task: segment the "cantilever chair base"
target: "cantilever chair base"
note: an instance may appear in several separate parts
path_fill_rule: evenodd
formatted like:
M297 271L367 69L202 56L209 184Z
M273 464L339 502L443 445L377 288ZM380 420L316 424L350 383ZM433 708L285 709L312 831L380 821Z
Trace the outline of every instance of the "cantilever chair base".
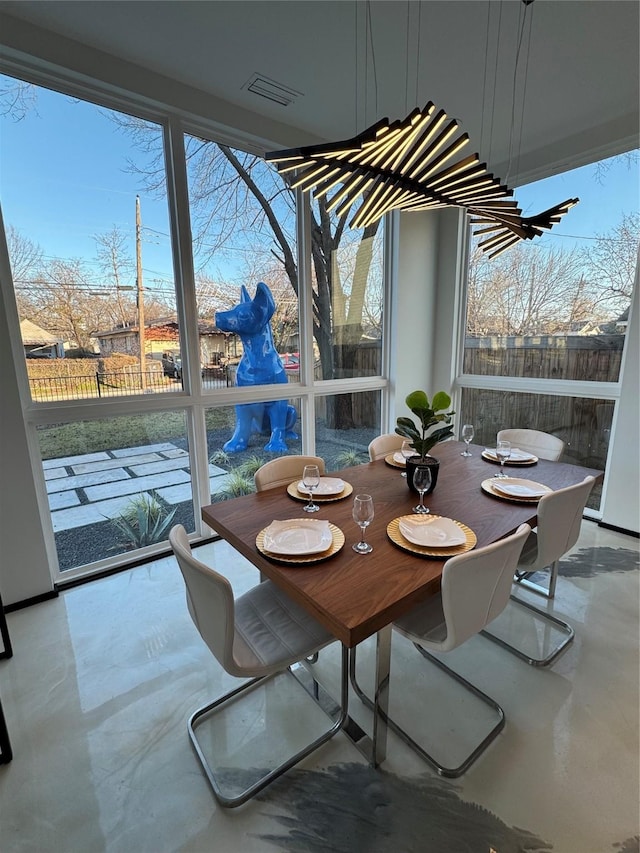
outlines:
M255 688L278 673L253 678L208 704L195 711L188 720L188 730L192 745L208 781L217 799L223 807L232 808L242 805L339 732L343 727L347 718L348 706L348 676L347 649L342 647L341 707L339 718L328 730L302 749L263 776L235 797L231 797L224 794L212 769L206 759L196 735L198 721L218 710L225 704L245 692ZM318 687L314 679L314 693Z
M540 595L550 600L554 598L557 578L557 564L552 564L548 587L529 579L540 571L529 572L523 571L516 571L514 578L514 583L523 588Z
M510 600L535 613L542 619L551 623L560 631L566 635L562 642L558 645L544 658L533 658L520 649L484 629L480 633L489 639L534 667L542 667L551 666L566 649L573 640L575 635L574 629L566 622L510 594Z
M457 778L464 774L497 736L504 727L505 723L505 717L504 712L500 705L491 698L428 652L416 642L412 643L420 654L454 679L495 711L498 717L497 723L458 767L448 767L441 764L392 719L379 710L380 714L391 730L442 776L449 778ZM357 681L355 668L356 662L356 651L352 648L349 663L349 675L352 686L356 694L369 709L375 711L375 706L372 700L364 692Z

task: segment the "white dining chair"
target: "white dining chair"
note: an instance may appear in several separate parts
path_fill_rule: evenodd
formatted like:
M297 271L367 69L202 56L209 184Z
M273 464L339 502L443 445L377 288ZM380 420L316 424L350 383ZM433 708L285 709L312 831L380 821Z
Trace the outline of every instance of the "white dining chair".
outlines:
M400 450L403 442L403 437L395 433L389 433L377 436L369 443L368 447L369 457L370 461L376 461L390 454Z
M289 484L297 478L302 478L305 465L317 465L321 476L325 474L325 464L323 459L317 456L287 455L269 461L262 465L254 474L254 480L257 492Z
M538 503L537 526L531 533L522 551L514 576L514 583L552 600L555 595L560 560L576 543L579 535L584 508L595 482L595 477L587 476L582 482L544 495ZM550 666L574 639L574 630L568 623L551 614L512 594L510 600L530 611L545 622L550 623L564 635L564 639L543 658L536 658L501 638L487 631L483 634L533 666ZM549 572L549 582L547 587L532 581L530 577L540 572Z
M498 703L430 653L451 651L478 633L501 613L508 603L514 570L523 546L531 530L528 524L522 524L515 533L497 542L448 559L443 569L440 593L429 598L393 623L393 629L411 641L420 653L494 710L497 717L495 725L463 761L454 767L445 766L388 716L383 715L390 728L436 770L440 775L452 778L460 777L493 741L504 726L504 711ZM356 652L353 648L350 658L350 676L355 692L369 708L374 709L374 704L361 688L356 679ZM414 695L415 683L405 690L405 703Z
M545 432L533 429L514 429L501 429L497 434L497 441L503 440L510 441L512 448L518 448L533 454L539 458L551 461L558 461L562 455L565 445L564 441L558 437Z
M336 639L331 634L273 583L266 581L257 585L235 600L229 580L193 557L184 526L176 524L169 533L170 543L185 581L187 606L197 630L215 658L230 675L249 680L195 711L189 718L188 730L192 745L216 797L223 807L235 807L244 803L340 731L346 720L348 695L347 652L344 646L342 653L341 706L338 719L328 730L235 796L225 794L196 736L197 725L240 695L306 658ZM297 712L291 708L292 719ZM314 679L314 691L318 688Z

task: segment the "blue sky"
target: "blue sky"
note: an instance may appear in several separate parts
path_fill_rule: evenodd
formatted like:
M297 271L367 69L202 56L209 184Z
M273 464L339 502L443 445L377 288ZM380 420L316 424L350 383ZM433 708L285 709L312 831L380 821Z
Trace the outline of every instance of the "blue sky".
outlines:
M21 122L0 118L0 188L5 222L42 247L47 257L82 258L91 264L95 261L94 235L109 232L115 224L133 236L135 232L135 196L140 195L144 230L143 261L145 284L173 277L168 235L169 229L166 201L155 198L143 189L139 178L126 171L126 158L131 157L140 163L144 156L132 148L129 138L98 108L46 90L39 90L36 106ZM578 196L581 200L544 239L546 244L585 244L583 239L612 230L622 216L640 209L640 167L637 161L630 170L627 161L620 158L599 183L596 179L595 166L589 166L520 188L515 196L527 215L544 210L570 197Z

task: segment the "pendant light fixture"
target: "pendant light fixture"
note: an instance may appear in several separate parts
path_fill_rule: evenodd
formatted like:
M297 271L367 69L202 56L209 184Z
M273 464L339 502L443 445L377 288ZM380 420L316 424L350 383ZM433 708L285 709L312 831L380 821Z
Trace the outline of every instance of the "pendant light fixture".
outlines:
M416 211L455 206L463 208L469 213L475 235L488 235L478 243L483 252L494 258L520 240L531 240L552 227L579 199L571 198L535 216L524 217L508 186L492 174L476 153L456 159L469 142L469 136L459 131L459 123L429 101L423 109L416 109L400 122L382 119L352 139L267 153L266 159L275 163L278 172L286 178L290 187L312 192L314 198L327 197L327 209L341 215L362 195L363 200L349 224L355 228L366 227L393 210Z

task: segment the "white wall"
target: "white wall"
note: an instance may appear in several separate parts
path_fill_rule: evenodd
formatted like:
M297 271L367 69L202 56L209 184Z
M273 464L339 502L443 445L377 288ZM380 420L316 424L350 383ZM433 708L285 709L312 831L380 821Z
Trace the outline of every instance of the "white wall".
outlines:
M614 442L609 454L607 477L603 496L602 521L607 524L640 533L640 464L639 460L640 444L640 343L640 256L639 252L634 293L630 311L624 358L621 394L615 423Z
M400 214L398 258L398 290L396 298L396 312L397 326L394 337L395 343L393 384L395 392L396 410L390 424L392 432L396 416L411 414L404 404L405 397L413 390L424 389L430 396L433 392L433 379L436 344L434 339L437 278L437 249L439 218L432 213Z
M9 334L10 323L17 327L18 319L14 304L6 305L0 289L0 410L0 590L5 605L50 592L53 586L45 542L18 388L17 372ZM10 274L2 218L0 213L0 278L8 281ZM22 368L26 371L22 357Z

